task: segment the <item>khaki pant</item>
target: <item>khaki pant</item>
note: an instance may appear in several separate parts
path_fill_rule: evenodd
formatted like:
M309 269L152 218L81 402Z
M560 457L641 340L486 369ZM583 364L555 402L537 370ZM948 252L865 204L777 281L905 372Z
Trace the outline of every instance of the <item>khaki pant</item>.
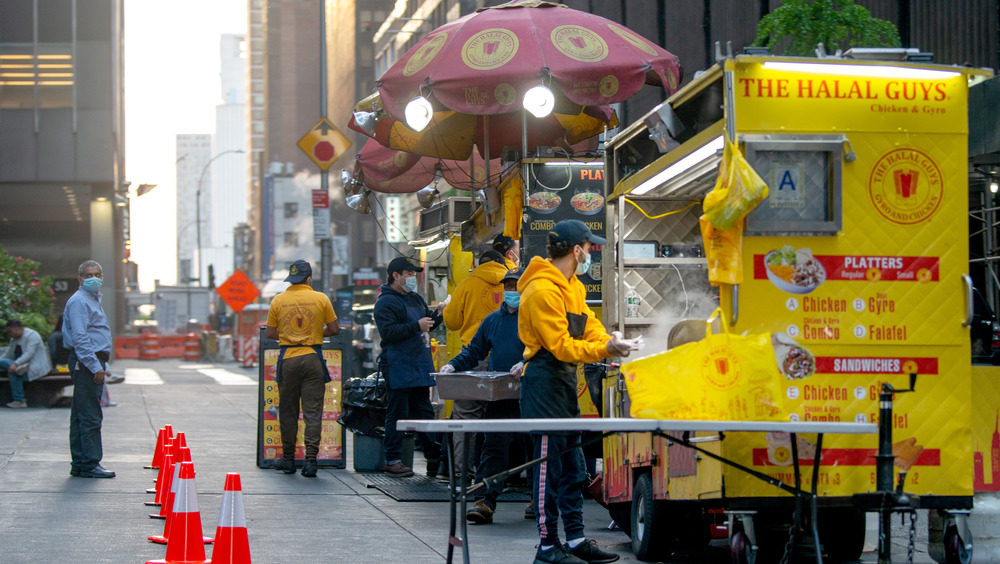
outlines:
M283 457L294 461L300 408L305 426L304 435L305 459L316 458L321 440L322 424L322 416L325 392L325 375L320 357L311 352L305 355L282 359L281 373L279 377L279 419L283 451Z

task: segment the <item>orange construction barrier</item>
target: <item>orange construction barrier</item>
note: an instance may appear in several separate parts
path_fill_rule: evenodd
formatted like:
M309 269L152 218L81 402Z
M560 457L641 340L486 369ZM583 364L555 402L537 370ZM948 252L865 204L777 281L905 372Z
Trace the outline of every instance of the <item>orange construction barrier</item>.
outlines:
M186 334L184 338L184 350L183 359L189 361L197 361L201 359L200 340L197 334L192 332Z
M236 473L227 473L218 524L215 535L216 541L210 562L216 564L251 564L251 558L242 496L240 475Z
M158 335L150 331L143 331L140 335L140 345L139 358L143 360L157 360L160 358L159 349L159 339Z
M257 340L255 337L244 337L243 339L241 355L242 367L251 367L256 366L258 353Z
M154 450L153 458L151 464L147 466L144 466L144 469L159 469L162 458L162 454L164 439L172 437L172 425L167 425L158 430L157 441Z
M178 485L172 513L172 526L170 539L167 543L166 556L164 560L149 561L145 564L204 564L206 560L204 546L202 540L202 527L197 499L197 491L193 462L184 462L179 465Z
M159 356L161 359L168 358L184 358L185 335L161 335L159 338Z
M119 336L113 338L114 348L114 357L117 359L135 359L139 358L140 340L138 336Z

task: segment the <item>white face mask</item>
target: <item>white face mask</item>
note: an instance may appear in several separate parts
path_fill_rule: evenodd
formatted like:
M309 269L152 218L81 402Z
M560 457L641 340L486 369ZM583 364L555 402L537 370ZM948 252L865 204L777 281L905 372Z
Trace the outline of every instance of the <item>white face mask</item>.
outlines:
M415 292L417 289L417 281L416 276L412 276L404 279L404 289L409 293Z
M591 266L592 262L591 253L585 253L585 257L584 262L580 263L578 258L578 265L577 263L576 273L578 276L586 274L589 270Z

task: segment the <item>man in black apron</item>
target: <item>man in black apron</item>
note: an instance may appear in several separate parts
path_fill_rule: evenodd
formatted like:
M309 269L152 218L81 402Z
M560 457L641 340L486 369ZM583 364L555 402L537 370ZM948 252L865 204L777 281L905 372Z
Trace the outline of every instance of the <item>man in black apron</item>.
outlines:
M373 316L380 335L382 352L379 358L379 366L387 381L387 401L384 444L385 472L391 476L408 477L413 475L413 469L402 463L402 433L395 428L399 419L434 419L434 412L430 400L430 388L436 384L431 374L434 370L428 333L442 323L441 310L431 311L417 291L416 273L425 270L403 257L396 257L387 266L387 282L383 287L374 307ZM427 475L436 475L440 465L440 444L429 434L417 433L427 464Z
M576 276L587 272L591 264L591 247L605 244L605 239L595 236L581 220L567 220L559 223L548 233L547 246L548 258L534 257L519 281L520 302L518 331L525 348L525 364L520 401L521 416L525 418L579 418L580 412L577 397L577 364L596 362L604 358L628 356L633 344L608 334L585 301L586 290ZM598 547L595 541L585 540L582 511L585 464L579 433L534 434L534 457L540 458L568 449L564 455L540 464L533 476L533 497L541 540L534 563L614 562L619 557ZM567 540L566 546L559 543L558 520L561 515Z

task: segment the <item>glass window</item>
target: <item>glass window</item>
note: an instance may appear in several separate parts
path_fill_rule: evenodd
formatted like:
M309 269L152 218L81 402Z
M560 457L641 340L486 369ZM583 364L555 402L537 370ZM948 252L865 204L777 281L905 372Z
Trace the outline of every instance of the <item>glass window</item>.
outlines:
M298 232L284 232L284 246L289 247L298 247Z
M72 43L72 9L70 0L38 0L38 41L46 43Z
M30 2L23 0L0 0L0 37L4 42L19 43L33 43L33 13Z
M39 45L39 51L36 57L30 44L19 44L1 43L0 48L0 108L14 109L34 107L35 92L37 87L38 108L63 108L72 106L74 76L74 64L71 53L71 45L62 43L48 43Z
M284 205L284 218L296 218L298 215L298 202L286 202Z

